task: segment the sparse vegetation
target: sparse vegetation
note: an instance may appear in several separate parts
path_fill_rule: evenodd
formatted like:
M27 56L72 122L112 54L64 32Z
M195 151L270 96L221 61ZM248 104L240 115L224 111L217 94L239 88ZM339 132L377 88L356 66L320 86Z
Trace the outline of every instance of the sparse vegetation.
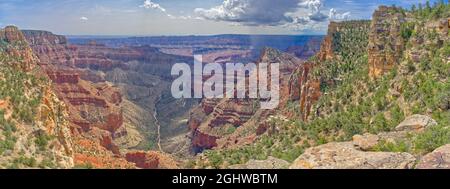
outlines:
M34 142L35 142L36 145L41 151L45 151L49 142L49 141L53 139L53 137L48 135L44 133L41 133L37 135Z
M404 141L389 142L385 141L381 141L371 150L375 151L386 152L409 152L411 151L411 147L410 144Z
M450 143L450 128L447 126L443 126L441 123L439 126L433 127L432 127L425 132L419 135L414 139L413 143L415 148L414 149L416 153L424 154L432 151L437 148ZM450 117L447 117L447 119L450 119Z

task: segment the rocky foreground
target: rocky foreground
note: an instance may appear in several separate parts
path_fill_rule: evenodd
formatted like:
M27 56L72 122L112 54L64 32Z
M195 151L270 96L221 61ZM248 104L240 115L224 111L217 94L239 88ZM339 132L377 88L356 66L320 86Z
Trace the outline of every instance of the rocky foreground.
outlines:
M346 142L333 142L306 149L305 152L292 163L288 163L287 161L271 157L266 160L250 160L245 164L229 166L232 169L326 169L450 169L450 143L438 148L432 152L422 156L415 155L407 152L386 151L387 149L379 148L388 144L393 146L400 145L409 138L422 132L426 129L437 126L437 122L427 116L419 115L414 115L409 117L396 127L395 131L391 132L380 133L376 135L372 134L357 135L353 136L353 140Z

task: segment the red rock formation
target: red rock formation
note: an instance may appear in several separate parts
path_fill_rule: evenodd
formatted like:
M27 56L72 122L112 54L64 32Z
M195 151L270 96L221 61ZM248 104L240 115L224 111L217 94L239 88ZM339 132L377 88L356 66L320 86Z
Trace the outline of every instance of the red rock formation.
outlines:
M135 163L136 167L144 169L174 169L178 168L177 163L171 158L164 154L157 152L149 152L135 151L133 152L128 152L125 157L126 157L127 161Z
M321 45L320 51L316 55L319 62L308 62L300 66L295 70L291 76L289 84L289 97L291 101L300 101L300 115L301 120L306 121L311 113L311 108L314 103L319 99L321 95L320 86L320 81L310 76L317 63L324 62L328 60L335 58L335 54L333 44L334 38L334 34L339 31L340 23L335 22L331 22L328 28L328 32L323 41Z
M334 55L333 42L334 37L334 33L338 31L339 23L335 22L330 22L329 26L328 27L328 32L323 42L322 43L319 53L318 52L317 56L320 61L323 61L333 59Z
M300 104L300 110L301 120L306 121L311 112L311 108L314 103L319 99L321 95L320 86L320 81L315 80L310 78L310 73L314 66L312 63L305 63L297 69L291 77L289 84L289 89L290 99L294 101L299 100Z
M135 163L137 167L144 169L157 169L159 165L159 158L154 154L149 154L145 152L132 152L126 154L126 159L127 161Z
M123 157L114 154L109 150L102 146L99 141L91 139L86 137L78 136L74 141L75 145L75 149L74 160L76 166L88 166L94 168L120 168L122 169L135 168L134 164L129 162Z
M194 131L192 135L192 139L191 144L194 152L200 152L204 150L205 149L210 149L217 146L217 140L219 137L209 135L201 132L202 131L197 130L195 131Z
M47 74L51 80L55 83L60 84L67 83L72 84L76 84L79 82L80 78L79 74L75 73L72 73L72 72L68 70L54 71L49 70L48 72L47 70Z
M60 168L69 168L73 167L73 148L72 138L67 120L65 118L67 113L65 104L58 99L52 89L51 83L44 80L36 82L30 82L25 85L25 89L19 93L30 101L35 94L30 93L39 93L40 98L33 110L33 124L29 124L16 117L11 106L18 103L12 103L15 99L7 95L0 97L0 109L6 114L1 117L16 125L14 137L21 141L35 141L37 136L53 136L47 141L49 145L45 147L45 153L36 153L35 146L30 144L21 146L20 148L11 148L8 154L2 154L3 158L17 159L19 153L21 157L26 153L32 154L35 159L42 160L47 160L52 164ZM1 59L0 66L5 67L14 67L20 69L28 75L37 78L45 77L45 73L38 69L31 71L34 67L38 66L38 60L32 51L23 34L16 26L9 26L4 29L0 29L0 53ZM2 163L5 167L10 163L8 160L3 159ZM2 73L2 83L6 79ZM38 165L26 165L32 168ZM28 82L25 79L21 82ZM3 85L2 90L6 89ZM52 158L46 159L48 157Z
M66 97L67 101L72 105L76 106L85 105L93 105L97 107L106 108L107 108L107 105L105 100L103 99L92 97Z
M59 99L65 102L69 113L68 118L71 133L75 137L74 144L73 158L76 166L82 167L87 166L95 168L136 168L135 164L127 161L114 141L119 137L126 137L128 133L124 126L124 116L122 112L122 95L118 89L105 81L104 74L97 70L107 71L117 68L127 70L128 66L123 61L154 59L148 52L155 50L147 47L133 48L112 48L94 43L87 45L70 45L64 36L60 36L44 31L25 31L25 36L15 35L9 27L6 32L0 32L0 40L17 38L26 39L31 46L28 50L31 55L35 53L40 60L39 64L53 82L53 87ZM152 153L156 154L159 162L156 166L160 168L177 168L175 161L168 156L154 152L148 152L146 156L153 157ZM151 167L148 163L146 167Z
M109 135L104 135L101 140L100 143L100 145L104 147L108 150L112 152L114 154L120 154L120 150L118 146L114 144L113 140L111 135L107 134Z

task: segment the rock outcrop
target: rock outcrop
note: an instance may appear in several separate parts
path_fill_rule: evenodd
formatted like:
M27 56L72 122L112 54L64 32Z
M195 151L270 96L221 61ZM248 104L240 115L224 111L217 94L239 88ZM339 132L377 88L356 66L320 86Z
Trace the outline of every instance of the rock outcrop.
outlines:
M369 35L369 44L368 48L369 58L368 56L369 64L369 77L376 78L391 70L393 67L397 65L402 55L404 49L405 43L400 33L401 25L405 20L404 15L394 7L379 6L379 9L374 12L373 17L370 34Z
M7 63L18 67L25 71L29 71L36 66L37 59L26 40L23 34L17 27L13 26L8 26L0 30L0 34L1 50L5 52L5 55L12 57L17 60L21 60L19 62L15 61L8 61Z
M300 104L300 120L306 121L311 113L312 107L314 103L318 101L322 93L320 89L320 80L312 79L310 75L314 67L313 63L308 62L299 67L290 78L289 87L289 94L290 100L294 101L298 101Z
M339 23L337 22L330 22L330 24L328 26L328 31L326 36L321 45L320 51L318 52L317 56L320 61L330 60L334 58L335 56L333 42L335 39L334 40L334 35L337 31L338 33Z
M424 128L428 128L437 125L433 119L427 116L421 115L414 115L405 119L402 123L397 126L395 131L389 132L383 132L376 135L372 134L357 135L353 136L353 140L349 142L334 142L307 149L300 157L296 159L290 167L292 169L410 169L414 168L418 158L410 153L400 152L389 152L377 151L375 148L381 144L396 144L400 141L405 141L409 136L423 132ZM429 168L442 166L446 167L448 163L448 146L444 146L427 155L421 159L418 168Z
M430 117L422 115L412 115L407 118L402 122L394 129L397 131L421 131L430 127L438 125L438 123Z
M446 145L441 147L426 155L421 159L416 167L418 169L450 169L450 143Z
M365 152L355 149L352 142L345 142L343 143L330 143L316 147L311 148L306 150L305 153L298 158L294 162L290 167L292 169L410 169L414 166L416 159L413 155L406 153L382 152Z

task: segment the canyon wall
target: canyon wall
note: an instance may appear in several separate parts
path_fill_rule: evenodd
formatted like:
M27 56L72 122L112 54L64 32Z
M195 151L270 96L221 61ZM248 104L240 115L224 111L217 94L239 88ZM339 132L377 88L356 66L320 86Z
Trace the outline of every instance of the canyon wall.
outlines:
M90 61L103 69L108 69L112 63L104 57L98 55L92 54L87 55L80 52L79 47L67 44L67 39L63 36L55 35L49 32L43 31L24 31L25 36L32 49L39 59L39 64L47 74L53 83L53 88L59 98L67 104L69 125L74 136L76 145L74 157L76 165L80 165L91 164L100 168L119 167L123 168L132 167L133 165L124 160L120 160L120 152L118 147L114 142L114 137L116 133L123 125L124 120L122 111L120 105L122 101L120 92L110 84L105 82L92 82L82 78L84 72L78 68L83 68L84 63ZM93 155L93 151L103 155Z
M110 48L93 42L86 45L70 45L64 36L55 35L45 31L24 31L25 36L39 59L39 63L53 83L54 89L59 98L68 105L68 118L76 146L74 156L76 166L90 165L99 168L127 168L134 167L135 163L127 161L125 154L128 148L133 148L146 141L145 133L148 128L140 120L154 113L143 110L136 102L130 102L128 89L132 89L132 86L117 86L110 82L106 81L108 73L120 70L127 75L130 71L130 65L126 61L156 59L148 52L152 49L138 48ZM130 81L150 82L152 81L143 78L137 78ZM153 105L146 102L142 102L142 106ZM153 123L150 119L147 123ZM153 106L148 108L153 110Z

